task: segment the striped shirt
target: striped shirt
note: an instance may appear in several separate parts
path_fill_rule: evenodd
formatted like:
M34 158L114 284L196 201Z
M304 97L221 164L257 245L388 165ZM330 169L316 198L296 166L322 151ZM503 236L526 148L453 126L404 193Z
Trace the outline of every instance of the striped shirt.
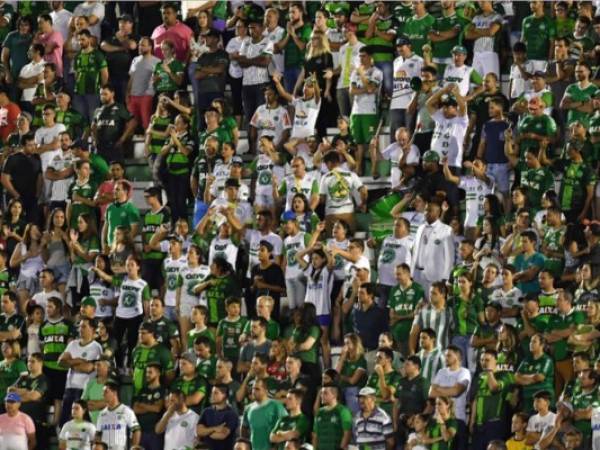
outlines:
M363 417L362 412L358 412L353 421L353 429L354 441L361 449L366 448L373 450L386 450L386 439L393 435L392 421L388 414L377 406L368 418Z
M244 41L241 46L239 54L248 58L255 58L264 55L273 56L273 45L266 36L259 42L255 44L252 40ZM243 68L243 77L242 84L245 86L257 85L259 84L268 83L270 79L268 71L268 67L251 66Z
M421 361L421 376L430 384L437 373L441 368L445 367L445 361L443 351L440 347L436 347L435 349L430 352L427 352L423 349L420 350L417 355Z
M439 310L430 305L428 305L420 310L414 319L413 324L419 326L420 330L430 328L434 330L436 334L438 345L442 348L446 348L449 344L450 331L454 328L454 323L452 310L446 306L443 310Z

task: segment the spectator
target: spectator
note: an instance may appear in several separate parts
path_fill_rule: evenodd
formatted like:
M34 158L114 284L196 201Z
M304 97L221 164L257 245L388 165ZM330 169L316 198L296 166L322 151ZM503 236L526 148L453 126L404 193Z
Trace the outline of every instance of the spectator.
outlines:
M204 409L198 422L197 433L199 438L208 445L209 450L224 450L232 448L239 423L239 419L234 410L228 402L228 385L218 384L212 388L210 399L211 407Z
M73 12L73 17L86 17L87 21L89 24L91 33L99 42L101 37L101 26L105 16L105 5L97 0L88 0L76 6Z
M83 400L76 400L73 404L71 414L72 420L70 420L63 425L60 431L59 438L59 448L63 449L70 445L75 446L90 447L91 443L94 441L96 433L96 426L84 418L87 412L87 403Z
M20 104L23 110L33 114L33 109L32 101L37 87L43 79L44 75L44 61L43 63L44 50L42 44L33 44L27 52L30 62L24 65L20 70L17 82L18 87L22 90L21 100Z
M425 379L428 384L432 383L434 377L445 364L442 350L437 342L437 336L436 331L431 328L424 328L419 334L419 342L420 350L417 354L420 360L423 370L422 372Z
M133 399L133 410L137 417L141 428L141 437L140 444L150 450L157 450L162 449L162 440L160 435L156 433L154 429L155 425L160 419L165 404L164 397L167 390L160 384L161 365L157 362L151 362L146 366L145 373L145 385L141 390Z
M172 450L180 448L192 447L196 439L196 429L199 419L198 414L187 407L183 393L177 390L172 390L167 400L168 404L167 410L155 427L156 434L164 434L165 449Z
M59 32L54 30L52 17L48 14L43 14L37 18L38 26L38 31L33 39L33 43L43 45L44 49L42 55L47 63L52 63L56 67L56 71L59 78L63 78L63 50L64 40L62 34Z
M276 53L283 53L284 59L284 68L283 77L285 81L284 86L286 91L294 95L294 89L301 72L304 59L304 54L311 35L311 29L310 25L304 22L304 8L301 2L293 2L289 7L289 18L286 24L286 34L275 46Z
M105 384L104 391L104 396L107 406L100 413L96 427L96 440L106 443L108 449L115 450L123 450L127 448L128 440L133 446L139 445L141 436L140 426L134 413L129 407L121 403L119 397L119 386L112 381Z
M15 131L17 119L21 111L18 105L10 100L8 87L0 87L0 142L5 144L9 135Z
M16 90L14 84L17 80L23 66L27 64L28 53L32 40L32 23L30 17L20 17L17 21L16 30L12 31L7 34L2 46L1 59L4 66L5 75L4 82L8 85L12 87L13 93L12 98L16 98Z
M109 380L112 368L111 359L107 358L104 354L94 363L95 371L95 376L88 379L83 390L81 397L82 400L86 401L89 414L92 423L96 425L100 411L106 407L103 391L105 385Z
M351 411L345 406L338 402L338 392L339 388L333 384L328 385L324 385L321 391L321 401L323 406L319 409L315 418L312 436L312 443L315 448L346 448L350 442L352 435L352 418Z
M139 124L146 130L150 122L150 115L152 100L155 93L152 83L150 82L154 68L161 60L152 54L152 42L150 38L146 37L142 37L139 41L138 46L139 55L132 60L129 68L127 90L127 106L129 111Z
M530 348L531 356L525 357L517 369L515 377L516 384L523 386L523 408L526 412L531 413L535 404L538 404L535 394L541 390L546 390L546 400L550 406L554 404L553 385L554 381L552 361L548 355L544 353L544 346L546 341L542 335L538 334L534 334L530 341Z
M431 25L431 29L427 35L431 44L431 50L432 62L436 64L439 73L443 73L446 65L451 64L451 50L457 45L461 45L462 37L462 30L469 24L469 20L463 16L459 16L456 11L456 2L451 0L446 0L441 3L442 15L436 18Z
M352 429L355 442L360 445L367 445L375 449L392 449L394 444L393 429L391 418L383 410L376 406L375 401L375 390L371 387L365 387L360 390L359 394L360 412L354 416ZM369 423L369 429L365 426Z
M0 431L3 436L3 440L6 445L18 450L24 450L36 447L35 426L31 418L26 414L20 411L21 401L21 396L15 392L9 392L4 399L4 405L7 412L0 415Z
M545 71L548 62L552 57L554 41L556 34L556 26L553 20L549 17L545 15L543 2L537 0L530 3L532 15L523 19L522 26L522 41L527 45L527 59L532 62L533 71L541 70Z
M129 193L131 189L130 184L124 180L120 180L114 184L114 202L110 204L106 210L104 217L104 224L102 230L102 249L107 249L112 246L115 235L115 229L119 226L123 226L129 230L132 238L136 236L139 230L139 211L135 205L128 200Z
M162 24L154 29L152 33L151 38L154 44L154 53L157 58L164 59L162 47L162 42L166 40L170 40L174 47L174 56L182 63L187 61L189 52L189 43L193 33L189 27L177 19L177 10L174 3L167 3L161 7Z

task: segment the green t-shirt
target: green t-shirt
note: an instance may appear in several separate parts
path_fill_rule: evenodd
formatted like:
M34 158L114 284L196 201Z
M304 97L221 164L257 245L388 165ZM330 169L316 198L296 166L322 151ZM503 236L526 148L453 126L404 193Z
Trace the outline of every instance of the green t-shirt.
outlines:
M137 207L131 201L127 201L123 203L114 202L109 205L105 213L105 218L107 226L107 234L106 238L108 246L111 246L114 238L115 229L120 226L126 227L127 229L131 230L132 225L140 223L140 213Z
M157 94L164 93L170 93L176 91L179 87L166 72L163 67L163 63L159 63L154 66L153 76L158 78L158 80L153 81L155 91ZM184 65L178 60L174 58L168 65L169 68L174 75L183 75L185 71Z
M529 168L521 172L521 178L520 182L521 186L527 188L527 195L530 206L540 209L541 205L541 200L543 193L550 189L554 186L554 177L551 171L546 167L542 166L536 169Z
M209 389L207 381L204 377L197 375L190 380L187 380L180 376L171 384L170 389L171 391L176 390L180 390L185 396L189 396L199 392L203 395L203 399L196 405L191 406L191 409L200 414L204 405L206 404L207 393Z
M372 57L374 62L391 62L394 58L394 40L385 40L384 38L374 35L370 38L364 36L368 27L368 23L365 22L358 25L357 34L362 42L370 47L373 51ZM376 30L383 33L387 33L391 31L395 31L395 24L392 15L386 18L378 18L376 25Z
M443 58L445 59L450 58L452 48L457 45L460 45L462 41L462 31L470 21L461 17L456 14L452 14L451 16L443 16L436 18L431 27L431 30L443 32L451 30L455 28L459 28L459 33L453 38L441 41L431 43L432 49L432 56L435 58Z
M143 219L142 234L142 239L143 245L148 245L152 237L162 224L169 224L171 220L171 214L169 208L163 205L158 211L154 212L152 210L148 210L144 215ZM143 259L148 260L155 260L159 261L163 259L164 253L160 251L154 251L152 250L147 252L143 251Z
M67 371L67 368L58 364L58 359L65 350L69 341L76 337L76 330L72 323L63 318L54 322L47 320L40 326L39 333L39 337L44 357L44 366L54 370Z
M549 322L549 331L560 330L564 330L584 323L586 318L583 314L572 309L571 312L565 315L558 313L551 316ZM571 357L567 340L569 338L563 338L553 343L552 346L553 359L556 361L563 361Z
M345 432L351 431L352 427L352 413L345 405L337 404L334 408L320 407L314 420L314 430L317 440L317 444L314 450L338 450Z
M23 360L17 358L17 359L10 363L7 362L7 360L0 361L0 395L3 399L5 397L8 387L13 385L18 379L21 373L27 371L27 367Z
M95 216L95 208L91 206L86 205L79 201L75 201L73 198L75 194L89 200L93 200L97 190L97 186L92 183L91 179L89 179L85 182L81 184L78 180L74 180L71 184L68 190L68 197L70 201L70 211L71 209L69 224L69 228L77 229L77 225L78 219L81 214L89 214L93 219Z
M4 332L13 330L18 328L21 332L21 336L25 336L25 321L24 317L16 313L9 316L6 315L6 313L0 313L0 332Z
M488 385L488 381L489 374L486 372L481 372L476 381L475 408L476 420L476 424L480 425L500 417L504 417L505 408L507 403L505 397L507 388L510 384L506 376L501 373L497 372L494 375L498 385L498 390L492 391Z
M141 345L136 346L132 354L133 366L133 376L134 394L138 394L145 385L145 371L148 364L152 362L156 362L160 363L163 374L174 369L174 363L172 355L166 346L158 343L152 347L148 347Z
M394 286L389 294L388 303L388 307L395 312L396 315L403 316L413 314L418 303L424 299L424 291L421 285L413 282L406 290L399 285ZM408 318L397 321L391 328L392 335L395 342L407 342L412 324L414 318Z
M356 385L351 385L343 380L340 384L342 388L354 386L357 387L361 387L364 385L367 374L367 367L366 360L364 356L360 356L357 360L353 361L347 358L344 361L340 375L347 377L352 377L358 369L364 369L364 376L360 379Z
M168 126L172 123L172 119L169 115L165 116L161 116L155 113L151 118L149 131L150 137L149 148L150 154L159 154L163 146L167 143L169 139L168 135L163 136L158 134L157 131L162 133L166 132Z
M571 400L574 410L584 410L594 406L599 400L599 395L598 386L591 391L592 392L587 393L582 390L580 390L574 394ZM592 430L591 426L592 422L590 419L581 419L579 420L574 420L573 424L583 435L585 440L591 437Z
M7 291L9 290L13 281L13 277L11 275L8 269L4 269L0 270L0 298Z
M91 168L91 172L90 178L93 183L98 186L105 180L109 172L109 166L106 160L101 156L95 153L89 155L89 160Z
M308 432L310 428L309 422L306 416L302 412L298 415L293 417L289 415L280 418L273 429L272 433L278 432L297 431L299 434L299 438L301 442L304 442L308 436ZM277 448L280 450L284 450L285 442L278 445Z
M455 297L452 303L452 308L454 315L456 327L454 331L454 335L465 336L472 336L479 324L478 316L484 312L484 304L482 299L478 294L474 294L469 301L466 301L459 296Z
M286 69L291 68L300 68L303 66L305 50L300 50L292 38L290 38L284 48L284 66ZM295 30L296 35L300 40L306 44L309 42L312 34L312 27L308 24L303 24L300 28ZM287 31L285 35L287 36Z
M89 380L86 384L83 391L81 399L88 401L91 400L104 400L104 383L99 383L96 377ZM96 424L99 415L102 409L97 409L99 410L89 411L89 412L92 423ZM159 416L157 420L161 419Z
M578 83L573 83L568 86L565 92L565 96L568 96L573 102L589 102L594 95L598 90L598 86L591 84L584 89L581 88ZM589 127L589 122L591 117L590 113L583 112L573 109L569 109L567 113L567 125L571 125L574 121L580 121L586 128Z
M235 277L231 275L227 275L222 277L216 277L210 274L206 279L206 281L213 280L214 285L209 286L204 292L206 296L209 313L208 318L208 323L213 326L216 326L220 320L226 317L225 301L227 298L232 296L239 297L241 293L240 287Z
M545 114L538 116L527 114L518 123L518 134L533 133L546 137L553 136L557 131L556 122L551 117ZM520 159L524 162L525 158L525 151L529 148L539 149L539 141L532 139L522 139L519 146Z
M156 338L158 343L162 344L170 350L171 350L171 339L175 338L179 338L179 328L177 324L173 321L163 316L159 320L154 320L150 319L145 322L152 324L155 328L156 332Z
M107 69L107 63L104 55L99 49L93 49L89 52L79 51L75 57L73 63L75 74L75 83L74 92L79 95L98 94L100 86L100 73L102 69Z
M188 150L188 154L183 153L178 146L172 146L169 151L166 157L166 164L169 174L174 175L180 175L187 176L190 171L190 156L193 152L194 144L190 134L186 132L182 135L177 135L182 146Z
M430 438L437 438L442 437L442 432L440 426L435 419L432 419L428 425L427 429L427 433ZM453 439L451 439L447 442L442 440L430 445L429 448L431 450L449 450L453 448ZM445 423L446 429L448 430L452 429L456 433L458 426L456 419L450 418Z
M517 369L517 373L524 374L541 374L545 377L544 381L532 383L531 385L522 386L522 391L525 402L524 407L526 411L532 411L533 407L532 403L534 394L538 391L542 390L546 390L552 394L554 393L554 364L552 359L548 355L544 354L539 358L534 360L533 356L527 356L521 363Z
M411 49L420 56L423 56L423 46L429 42L428 38L428 34L432 27L436 19L431 15L427 13L426 15L420 18L415 15L408 19L404 27L404 34L408 37L412 44Z
M299 328L295 328L292 334L292 341L298 346L304 342L310 337L314 338L314 342L310 349L305 351L298 351L297 355L303 362L307 362L311 363L316 364L318 360L318 350L320 342L321 331L318 326L311 326L307 332L302 332Z
M187 334L186 341L188 348L192 349L196 338L202 336L208 338L210 342L211 353L215 354L216 350L216 339L214 333L210 328L206 328L200 332L193 327Z
M30 34L21 35L17 29L7 34L2 46L8 49L9 53L10 69L11 74L16 83L21 70L29 61L27 54L32 41L32 35ZM9 27L4 28L8 31ZM5 5L5 7L10 5Z
M250 429L250 439L253 450L271 450L270 434L279 419L287 415L287 413L281 402L268 399L261 403L254 402L247 406L243 415L243 427Z
M545 16L538 18L533 15L531 15L523 19L522 26L522 39L525 43L527 47L527 58L530 60L548 60L550 47L550 41L556 37L556 26L552 18Z
M231 321L226 317L219 321L217 328L217 336L221 338L222 346L222 350L224 357L231 361L237 361L239 357L240 348L239 338L243 332L245 326L248 321L247 317L239 316L236 321Z
M266 335L268 340L273 341L279 338L280 334L280 326L278 322L272 319L268 319ZM243 333L250 336L251 328L251 322L249 319L244 326ZM294 330L292 329L288 337L291 338L291 332Z
M133 402L148 405L152 405L161 399L166 398L166 392L164 386L159 386L155 388L145 387L134 397ZM162 413L149 412L141 414L136 414L142 432L148 432L153 433L156 424L162 416Z
M197 369L198 375L208 380L214 380L216 375L216 370L217 358L214 354L207 359L199 359L197 365Z
M571 162L564 172L559 195L560 203L560 207L564 210L569 210L577 208L582 208L585 202L588 186L594 186L596 179L592 168L583 162L577 163Z
M72 136L79 136L83 131L89 124L85 124L83 116L77 111L73 109L68 109L67 111L63 111L58 108L55 109L56 117L56 123L60 123L65 125L66 130L70 132Z
M382 396L379 384L379 376L375 371L369 375L366 386L374 388L376 392L377 403L388 415L392 414L394 394L389 399L385 401L381 401L381 396ZM386 384L390 387L397 388L401 381L401 375L397 371L393 370L385 374L384 377Z

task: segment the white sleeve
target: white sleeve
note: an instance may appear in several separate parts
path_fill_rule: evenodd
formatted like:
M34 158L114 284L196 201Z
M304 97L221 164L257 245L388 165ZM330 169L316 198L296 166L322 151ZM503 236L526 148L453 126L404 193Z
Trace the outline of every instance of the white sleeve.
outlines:
M273 247L273 254L277 256L281 255L282 253L282 246L283 244L281 239L278 235L277 238L274 243Z
M126 422L127 420L127 425L130 429L139 428L139 425L138 420L134 412L129 408L126 409L127 412L125 416Z
M70 423L71 422L66 422L62 427L59 434L59 440L64 441L68 440L67 439L67 428L69 427Z
M97 3L96 3L91 13L91 15L93 15L97 17L99 21L99 24L104 19L105 15L105 5L99 2Z
M458 381L458 383L468 387L471 381L471 375L469 370L465 369L460 371L461 372L459 377L457 381Z
M419 164L420 158L420 153L418 148L416 145L412 144L408 155L406 159L406 164L411 165L415 164Z

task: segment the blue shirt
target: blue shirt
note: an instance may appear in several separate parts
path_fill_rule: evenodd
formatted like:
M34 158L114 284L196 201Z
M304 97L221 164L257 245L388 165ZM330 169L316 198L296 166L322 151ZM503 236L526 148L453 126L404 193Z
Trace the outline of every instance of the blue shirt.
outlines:
M352 313L353 315L352 320L354 330L360 337L364 346L365 350L370 351L377 349L379 336L382 332L388 331L388 327L389 321L386 312L375 304L373 304L368 310L364 311L360 306L354 308Z
M522 253L517 256L514 261L514 266L518 273L519 272L527 270L535 266L541 270L544 266L545 258L541 253L536 252L528 258ZM533 280L525 282L518 282L517 286L523 294L538 293L540 292L540 287L538 279L536 275Z
M485 163L494 164L508 163L508 160L504 152L505 139L504 134L509 125L508 121L489 120L483 125L481 137L486 142L484 156Z
M223 440L217 440L213 439L209 436L203 438L203 442L205 442L211 450L229 450L233 448L236 437L236 432L239 425L239 420L238 416L232 408L228 405L224 409L219 410L212 406L203 410L198 423L208 427L218 426L224 423L230 431L229 436Z

